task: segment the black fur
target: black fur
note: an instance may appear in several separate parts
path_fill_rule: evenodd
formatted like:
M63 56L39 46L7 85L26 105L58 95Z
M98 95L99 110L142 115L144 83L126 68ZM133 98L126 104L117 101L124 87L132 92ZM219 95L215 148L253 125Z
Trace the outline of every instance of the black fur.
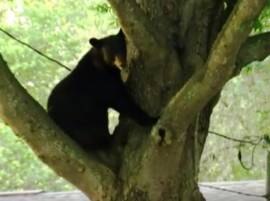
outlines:
M75 69L65 78L57 84L50 94L48 101L48 114L60 128L73 139L82 147L87 150L102 149L109 147L113 139L113 135L109 135L108 128L108 118L107 111L109 107L113 108L121 114L127 115L133 119L138 123L142 125L149 125L154 123L156 119L150 117L137 106L128 93L121 79L120 70L113 63L116 57L122 58L122 64L125 65L126 53L125 39L121 30L117 35L109 36L102 39L91 39L90 42L93 46L83 57L79 62Z

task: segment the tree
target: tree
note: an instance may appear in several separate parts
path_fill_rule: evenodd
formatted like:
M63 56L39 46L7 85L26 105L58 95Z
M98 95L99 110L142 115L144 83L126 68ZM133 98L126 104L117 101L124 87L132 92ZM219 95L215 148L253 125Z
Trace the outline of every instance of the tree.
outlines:
M28 143L42 161L46 163L60 175L75 185L94 201L132 201L136 200L145 201L200 201L204 199L199 191L197 181L200 159L208 132L209 123L212 110L219 98L219 94L226 82L236 75L247 64L253 61L263 59L270 54L270 33L266 33L249 37L253 23L265 5L266 0L235 0L213 1L208 0L168 1L157 0L155 1L109 0L119 19L122 28L127 36L128 42L128 65L130 73L129 79L127 84L135 98L148 113L154 116L161 116L154 128L143 128L123 117L115 133L117 137L114 148L106 152L85 153L56 126L48 117L45 111L27 93L11 73L2 57L0 59L0 117L21 137Z

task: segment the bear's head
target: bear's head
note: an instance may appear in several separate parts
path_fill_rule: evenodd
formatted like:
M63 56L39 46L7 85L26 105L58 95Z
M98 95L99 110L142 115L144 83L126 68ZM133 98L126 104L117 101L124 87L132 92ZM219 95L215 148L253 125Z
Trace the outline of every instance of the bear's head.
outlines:
M102 61L102 62L110 66L114 66L122 70L125 68L126 62L126 45L125 36L121 29L118 34L114 35L111 35L107 37L99 39L93 38L90 39L89 42L92 46L96 53Z

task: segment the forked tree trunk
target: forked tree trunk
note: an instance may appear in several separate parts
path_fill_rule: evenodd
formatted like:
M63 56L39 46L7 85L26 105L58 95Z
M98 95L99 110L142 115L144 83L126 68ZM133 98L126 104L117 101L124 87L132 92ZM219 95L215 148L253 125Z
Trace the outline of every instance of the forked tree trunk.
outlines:
M212 109L218 100L220 91L223 85L233 74L233 70L223 74L224 78L219 88L213 87L214 94L201 94L201 98L206 100L194 114L177 114L177 112L194 112L182 108L178 110L177 103L172 102L172 97L189 81L192 76L202 70L207 62L210 52L219 32L231 13L237 1L221 1L203 0L197 1L191 0L185 1L177 0L165 1L161 0L139 1L127 0L123 2L116 0L108 0L118 15L122 28L128 37L128 53L129 69L131 76L128 83L134 96L144 109L153 116L162 115L161 119L153 130L137 130L130 126L129 143L126 147L120 172L123 183L123 191L117 196L119 201L125 200L130 201L138 200L143 201L199 201L204 200L197 186L200 160L208 131ZM187 105L193 94L187 93L183 105ZM168 104L175 104L170 110L164 109ZM226 67L233 69L234 60ZM176 113L172 121L170 112ZM203 74L196 79L203 79ZM236 8L234 15L240 9ZM223 61L219 61L221 66Z
M0 116L12 129L30 145L40 159L47 164L57 173L72 183L85 193L93 201L200 201L204 200L197 185L200 160L208 131L210 117L214 106L218 100L220 91L225 83L238 72L242 66L254 60L261 60L270 54L270 34L266 33L246 40L251 30L251 26L265 4L265 0L227 0L223 1L205 0L137 0L108 0L119 17L121 26L127 37L128 49L128 64L130 76L127 84L138 103L152 116L161 116L154 128L143 128L123 117L115 133L117 137L113 149L107 152L85 153L70 140L48 117L44 111L27 93L19 84L8 69L6 64L0 56Z
M161 138L159 142L154 140L155 142L153 153L151 152L146 154L145 150L149 142L144 144L140 139L146 139L141 137L141 135L150 135L149 131L145 131L140 129L136 130L132 129L129 145L126 149L120 175L123 182L122 185L123 190L118 194L117 201L180 201L202 201L204 199L199 190L198 185L198 178L200 158L201 156L208 131L209 123L209 118L215 102L215 98L213 103L208 104L198 116L194 122L189 126L186 132L181 134L187 136L184 141L177 142L167 145L163 145ZM179 151L181 145L184 151L181 155Z

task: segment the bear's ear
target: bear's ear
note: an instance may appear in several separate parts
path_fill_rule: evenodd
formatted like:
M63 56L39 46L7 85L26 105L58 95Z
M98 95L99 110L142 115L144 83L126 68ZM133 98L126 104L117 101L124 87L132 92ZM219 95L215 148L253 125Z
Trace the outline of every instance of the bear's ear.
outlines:
M93 47L97 48L101 48L103 44L102 45L102 41L95 38L91 38L89 41L89 42Z
M121 37L125 38L125 36L121 28L117 35Z

